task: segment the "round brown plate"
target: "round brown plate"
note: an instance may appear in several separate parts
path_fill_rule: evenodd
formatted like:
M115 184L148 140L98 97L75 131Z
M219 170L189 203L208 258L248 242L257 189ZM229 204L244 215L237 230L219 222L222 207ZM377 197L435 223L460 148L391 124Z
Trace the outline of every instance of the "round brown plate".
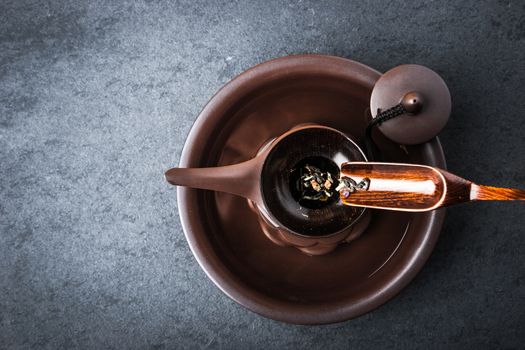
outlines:
M343 321L366 313L389 300L411 281L429 256L438 237L445 214L443 210L417 214L374 211L371 224L362 237L350 244L342 245L333 252L324 256L309 257L296 249L279 247L267 239L259 227L256 215L249 207L245 199L227 194L178 187L179 212L186 237L198 262L215 284L231 298L256 313L281 321L300 324L319 324ZM354 61L336 57L316 55L303 55L282 58L263 63L243 73L224 86L210 101L196 120L183 149L180 167L202 167L232 164L252 158L266 141L280 135L297 124L313 122L335 128L359 138L363 136L367 120L365 116L372 88L381 73ZM422 163L445 168L445 161L438 139L416 146L400 146L378 135L379 148L385 161Z

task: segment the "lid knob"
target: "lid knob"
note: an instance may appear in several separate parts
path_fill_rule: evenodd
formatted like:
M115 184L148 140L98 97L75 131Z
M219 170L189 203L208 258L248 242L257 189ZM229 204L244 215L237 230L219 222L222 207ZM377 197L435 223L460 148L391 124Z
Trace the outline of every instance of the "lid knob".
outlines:
M423 106L424 102L423 98L420 93L416 92L410 92L406 94L405 94L402 99L400 103L407 112L412 114L416 114L420 112Z

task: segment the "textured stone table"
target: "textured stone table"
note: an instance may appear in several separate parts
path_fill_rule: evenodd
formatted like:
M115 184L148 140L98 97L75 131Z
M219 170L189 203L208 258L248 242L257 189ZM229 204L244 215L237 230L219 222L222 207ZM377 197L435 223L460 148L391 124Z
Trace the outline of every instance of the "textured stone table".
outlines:
M383 71L402 63L425 64L440 73L448 83L453 97L453 115L441 138L450 170L481 183L525 187L525 10L523 1L340 1L254 2L178 1L114 1L112 5L94 1L31 1L5 0L0 3L0 348L96 348L262 348L266 349L301 348L518 348L525 342L525 208L522 203L467 205L450 210L436 251L412 284L388 304L356 320L323 327L292 326L266 319L249 312L223 295L201 271L183 236L177 212L176 192L163 181L163 170L178 163L183 142L202 106L222 84L249 67L270 58L297 53L326 53L351 58Z

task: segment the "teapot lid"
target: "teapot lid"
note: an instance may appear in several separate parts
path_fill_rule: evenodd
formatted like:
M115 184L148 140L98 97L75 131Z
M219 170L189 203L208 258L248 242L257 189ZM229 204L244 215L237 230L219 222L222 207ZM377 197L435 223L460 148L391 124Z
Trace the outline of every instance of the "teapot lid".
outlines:
M395 67L382 75L376 83L371 93L370 108L373 118L383 111L399 106L405 112L395 118L388 119L378 124L379 130L387 137L393 141L402 144L417 144L425 142L431 139L441 131L448 121L451 110L451 97L447 86L441 77L429 68L420 65L408 64Z

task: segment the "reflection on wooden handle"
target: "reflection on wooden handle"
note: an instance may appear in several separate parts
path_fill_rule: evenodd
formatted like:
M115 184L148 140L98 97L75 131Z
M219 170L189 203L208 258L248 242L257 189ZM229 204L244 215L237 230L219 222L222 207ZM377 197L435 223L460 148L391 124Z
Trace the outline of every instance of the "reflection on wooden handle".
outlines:
M415 212L432 210L442 205L446 199L446 180L443 174L437 169L429 166L420 165L389 163L355 162L342 164L341 175L351 178L357 182L365 178L370 179L369 189L365 191L356 191L350 194L347 198L341 197L342 202L347 205L373 208ZM456 192L461 192L459 187Z

